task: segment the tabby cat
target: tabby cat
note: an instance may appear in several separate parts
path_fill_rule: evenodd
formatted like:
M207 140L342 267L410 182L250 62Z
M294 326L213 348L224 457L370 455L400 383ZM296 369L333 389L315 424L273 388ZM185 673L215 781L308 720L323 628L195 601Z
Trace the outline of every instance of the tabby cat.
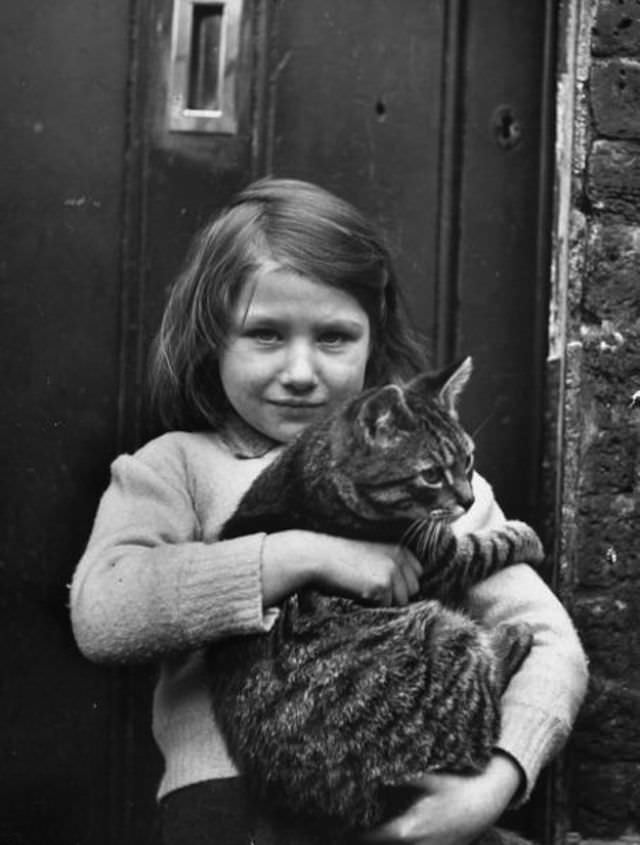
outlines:
M341 830L369 828L393 811L398 787L428 771L470 772L482 770L491 755L499 728L499 697L531 646L531 635L527 626L504 626L488 631L460 610L468 589L500 568L518 561L539 562L544 554L535 532L524 523L509 520L502 528L455 538L449 523L472 505L473 443L457 421L456 400L471 374L471 360L447 370L421 375L402 388L394 385L371 389L303 432L255 481L222 531L221 538L296 528L356 538L407 544L423 564L419 596L406 607L370 607L311 591L284 601L277 624L269 634L231 638L210 648L207 655L215 714L230 752L256 798L298 816L314 819L338 838Z

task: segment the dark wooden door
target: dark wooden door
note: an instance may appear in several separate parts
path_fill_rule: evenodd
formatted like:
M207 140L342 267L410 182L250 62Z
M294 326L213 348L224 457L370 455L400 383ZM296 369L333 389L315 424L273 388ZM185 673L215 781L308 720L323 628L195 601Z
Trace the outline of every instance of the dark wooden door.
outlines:
M0 774L0 843L11 845L144 845L152 840L153 792L160 762L149 738L151 668L126 670L91 666L77 654L69 629L65 589L87 536L110 461L118 452L135 448L151 431L143 390L145 354L169 286L195 228L245 182L266 172L315 180L353 201L380 223L394 252L416 325L426 333L434 363L473 353L478 370L465 405L465 418L478 432L480 460L509 512L535 518L545 312L552 63L553 3L446 0L298 0L294 3L244 0L235 131L230 134L185 133L168 128L167 97L170 86L172 4L167 0L98 4L67 0L46 4L23 0L0 9L3 114L1 195L4 214L1 270L3 371L0 422L3 479L0 558L2 770Z

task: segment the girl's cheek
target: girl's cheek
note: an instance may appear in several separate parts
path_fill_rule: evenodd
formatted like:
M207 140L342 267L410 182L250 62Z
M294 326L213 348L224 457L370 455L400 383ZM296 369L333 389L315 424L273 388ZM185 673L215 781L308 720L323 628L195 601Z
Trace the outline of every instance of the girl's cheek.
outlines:
M343 389L354 395L362 389L364 385L366 363L359 359L355 359L345 363L341 370L336 382L342 385Z

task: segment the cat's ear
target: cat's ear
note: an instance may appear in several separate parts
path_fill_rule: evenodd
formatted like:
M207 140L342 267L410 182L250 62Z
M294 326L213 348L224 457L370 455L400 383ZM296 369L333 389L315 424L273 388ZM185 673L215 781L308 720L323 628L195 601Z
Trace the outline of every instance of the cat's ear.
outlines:
M357 417L357 424L366 443L384 448L392 445L402 438L404 432L415 427L415 419L406 403L402 389L396 385L390 384L376 391L366 398L359 410Z
M436 396L453 416L457 416L457 405L459 397L463 391L471 375L473 367L472 358L468 357L463 360L436 372L425 373L417 377L407 386L412 393L424 394L429 393Z
M462 361L443 371L444 382L439 390L439 398L452 415L457 415L457 404L459 398L466 386L472 373L473 367L472 358L469 356Z

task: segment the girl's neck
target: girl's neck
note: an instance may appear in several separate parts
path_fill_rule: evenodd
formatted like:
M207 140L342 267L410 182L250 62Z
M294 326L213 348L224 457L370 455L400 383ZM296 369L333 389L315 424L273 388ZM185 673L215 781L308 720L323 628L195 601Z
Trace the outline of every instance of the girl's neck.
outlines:
M254 458L261 457L281 445L252 427L234 411L230 410L227 415L225 422L219 433L222 438L236 457L241 458Z

